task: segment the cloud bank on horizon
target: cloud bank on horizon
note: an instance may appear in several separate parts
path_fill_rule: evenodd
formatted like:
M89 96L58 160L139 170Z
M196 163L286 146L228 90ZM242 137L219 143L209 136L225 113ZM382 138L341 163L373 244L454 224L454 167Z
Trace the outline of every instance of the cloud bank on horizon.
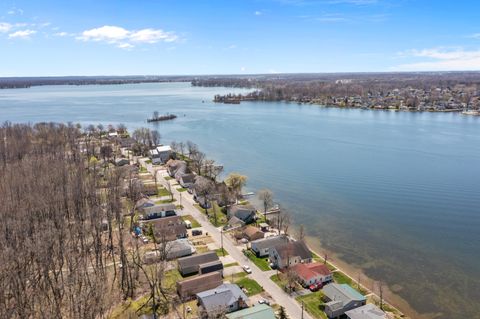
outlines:
M480 8L480 3L473 1L460 4L450 3L413 0L250 0L227 3L217 0L202 4L194 1L156 2L77 1L65 2L50 0L41 2L5 0L0 5L0 41L2 61L0 76L98 74L207 74L293 72L348 72L480 70L480 27L476 22L475 14Z

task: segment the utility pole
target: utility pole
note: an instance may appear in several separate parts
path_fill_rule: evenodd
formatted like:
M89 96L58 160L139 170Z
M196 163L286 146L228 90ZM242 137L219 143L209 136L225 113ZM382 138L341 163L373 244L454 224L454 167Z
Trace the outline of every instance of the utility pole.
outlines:
M221 247L223 256L225 256L225 253L223 245L223 228L221 231Z
M304 319L304 303L303 300L301 304L302 308L301 318Z

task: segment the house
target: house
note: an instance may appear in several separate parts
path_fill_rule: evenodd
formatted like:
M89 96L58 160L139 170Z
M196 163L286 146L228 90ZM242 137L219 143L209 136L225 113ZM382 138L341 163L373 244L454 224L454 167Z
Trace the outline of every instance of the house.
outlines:
M176 214L176 210L175 212L176 207L174 204L168 203L164 203L166 204L162 204L156 205L143 207L140 209L142 212L141 221L139 222L142 222L154 219L165 217L175 216Z
M302 263L294 265L291 269L296 275L299 281L304 287L308 287L315 284L324 284L332 281L332 273L325 264L316 262L318 263L310 263L304 264Z
M186 300L190 299L200 292L212 289L219 286L223 283L223 278L221 272L211 272L206 274L190 277L186 279L181 281L177 281L176 285L178 294L182 300Z
M137 201L135 205L135 209L140 209L140 210L146 207L150 207L155 205L153 201L152 201L147 198L141 198L141 199Z
M245 228L243 231L244 238L248 239L250 241L258 240L259 239L264 238L264 234L259 228L249 225L245 227Z
M277 235L279 236L275 236L257 240L251 242L251 250L254 251L257 257L264 257L269 255L269 249L270 249L275 246L284 244L289 242L289 240L287 236L283 235Z
M289 267L295 265L299 263L308 263L312 261L312 255L310 251L306 245L303 241L294 241L272 247L269 251L269 258L276 268L281 269Z
M271 307L265 304L258 304L253 307L247 308L228 314L226 314L226 318L229 319L276 319L275 313Z
M239 228L245 226L245 223L237 217L234 216L230 218L227 223L228 228Z
M240 309L247 308L247 304L248 298L238 285L234 284L223 284L215 288L201 292L196 294L197 300L199 307L199 313L201 318L218 318L223 314L232 312Z
M201 266L203 264L219 260L219 258L215 251L209 251L202 254L195 255L188 257L178 258L178 269L182 276L185 276L193 274L198 273Z
M174 259L191 255L195 253L196 251L195 247L193 245L189 240L185 239L178 239L173 241L165 243L165 249L167 260L171 260Z
M151 220L142 224L143 231L148 232L150 225L152 226L156 241L158 242L171 241L178 239L187 237L187 230L185 225L182 219L178 216L168 216L170 217L159 218Z
M234 216L238 218L247 224L251 223L255 220L256 216L256 209L251 205L234 205L229 209L228 214L228 218L232 218Z
M350 319L386 319L388 318L385 312L383 311L375 305L373 304L366 304L364 305L359 307L345 312L345 315Z
M167 162L170 158L172 154L172 151L170 146L166 145L167 146L159 146L154 149L149 151L149 154L153 164L162 164Z
M225 206L231 204L233 200L228 189L228 186L223 182L213 184L213 190L209 193L209 197L211 201L216 201L219 206ZM201 176L196 176L194 185L192 187L192 192L195 201L196 201L204 208L208 205L210 208L210 202L205 199L202 190L205 184L214 183L205 177Z
M322 291L328 301L325 305L324 311L329 318L335 318L342 315L347 311L357 308L366 304L366 298L347 284L340 284L332 283L325 286Z
M195 175L190 173L190 174L182 174L178 181L180 185L184 188L189 188L193 186L195 182Z

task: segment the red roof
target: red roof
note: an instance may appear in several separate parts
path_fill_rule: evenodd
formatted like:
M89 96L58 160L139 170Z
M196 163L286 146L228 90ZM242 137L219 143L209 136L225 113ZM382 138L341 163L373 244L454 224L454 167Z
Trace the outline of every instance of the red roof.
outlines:
M327 266L323 264L319 263L312 263L308 264L298 264L292 267L291 269L301 278L306 281L308 281L313 278L319 276L319 275L324 276L331 274L331 273Z

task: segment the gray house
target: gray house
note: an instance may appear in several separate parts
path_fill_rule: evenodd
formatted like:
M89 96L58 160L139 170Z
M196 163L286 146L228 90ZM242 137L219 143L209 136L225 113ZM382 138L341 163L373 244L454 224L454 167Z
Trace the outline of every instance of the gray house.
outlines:
M241 220L247 224L251 223L255 221L256 213L256 209L251 205L234 205L229 209L228 214L228 218L236 217Z
M216 288L198 293L197 294L197 299L199 306L199 313L201 318L217 318L224 314L248 307L247 302L248 298L238 285L234 284L222 284Z
M207 264L212 262L220 260L215 251L210 251L202 254L195 255L187 257L179 258L178 261L178 269L182 276L185 276L198 273L200 269L203 264Z
M289 242L289 240L287 236L283 235L278 235L280 236L275 236L261 239L255 240L251 242L251 249L256 253L257 257L264 257L269 255L269 249L275 246L284 244Z
M365 305L345 312L345 313L349 319L386 319L388 318L385 312L378 308L376 305L372 304L367 304Z
M195 182L195 175L191 173L189 174L185 174L181 175L178 182L184 188L189 188L193 186Z
M142 213L141 220L148 220L165 217L174 216L176 215L175 209L176 209L175 205L170 203L165 203L167 204L162 204L150 206L148 206L141 208Z
M366 298L347 284L340 284L332 283L325 286L322 290L325 296L329 301L325 305L324 310L329 318L335 318L342 315L346 312L353 309L357 308L366 304Z
M149 154L153 164L159 164L166 163L170 157L172 153L171 147L167 145L168 146L159 146L154 149L150 150Z
M299 263L308 263L312 261L312 254L306 245L303 241L296 241L282 244L272 247L269 251L269 258L276 268L281 269L289 267L295 265Z

